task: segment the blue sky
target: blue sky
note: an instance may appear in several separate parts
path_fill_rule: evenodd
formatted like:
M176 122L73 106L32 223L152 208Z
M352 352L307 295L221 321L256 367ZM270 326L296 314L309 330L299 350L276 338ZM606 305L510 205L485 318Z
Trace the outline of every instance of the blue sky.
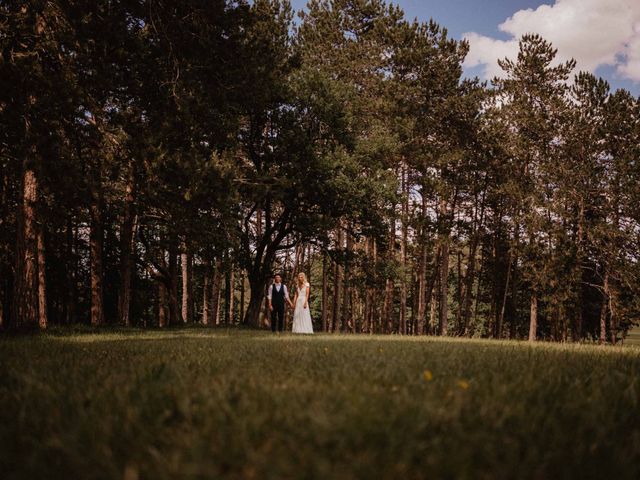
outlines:
M488 35L500 35L497 26L519 9L534 8L545 2L530 0L397 0L392 2L402 7L407 18L411 19L428 20L432 18L447 28L452 36L460 38L463 33L474 31ZM292 0L293 7L297 10L304 8L308 0Z
M591 71L607 79L614 88L626 88L636 96L640 95L640 0L399 0L395 0L396 4L400 5L408 18L426 21L432 18L447 29L453 38L467 38L471 44L471 51L464 71L469 75L490 78L499 71L495 66L496 58L503 56L512 56L517 48L517 39L522 33L531 32L539 33L553 42L562 58L577 58L579 69ZM307 0L291 0L295 9L303 8Z

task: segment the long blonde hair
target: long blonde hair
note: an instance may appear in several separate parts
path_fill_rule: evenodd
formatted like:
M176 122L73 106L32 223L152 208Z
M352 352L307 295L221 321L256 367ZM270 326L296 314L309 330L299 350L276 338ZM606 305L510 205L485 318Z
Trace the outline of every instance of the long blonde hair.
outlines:
M297 284L298 288L305 286L309 285L308 284L306 276L304 272L300 272L298 275L297 280ZM301 282L300 277L301 275L303 279Z

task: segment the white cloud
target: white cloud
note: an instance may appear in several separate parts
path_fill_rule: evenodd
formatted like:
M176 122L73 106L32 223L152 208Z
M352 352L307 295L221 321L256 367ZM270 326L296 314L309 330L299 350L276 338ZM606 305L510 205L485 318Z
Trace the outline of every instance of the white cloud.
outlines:
M552 43L558 50L558 60L574 58L577 62L577 69L592 71L601 66L613 66L621 77L640 82L640 0L555 0L554 5L542 5L536 9L528 9L519 11L499 25L498 29L510 36L509 40L501 40L471 32L464 35L470 42L470 51L464 65L468 68L480 66L486 79L502 73L496 60L506 57L515 59L518 49L518 42L521 36L527 33L537 33Z

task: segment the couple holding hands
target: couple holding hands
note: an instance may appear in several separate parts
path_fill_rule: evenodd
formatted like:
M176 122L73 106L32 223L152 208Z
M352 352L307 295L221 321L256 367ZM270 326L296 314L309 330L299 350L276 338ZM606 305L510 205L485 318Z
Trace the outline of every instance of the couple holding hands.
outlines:
M300 273L297 278L296 287L296 291L293 303L290 299L287 287L282 282L282 277L279 273L274 276L274 281L270 286L267 294L269 309L271 313L271 328L273 332L284 330L285 308L285 302L294 310L292 333L313 334L313 329L309 305L310 286L304 273Z

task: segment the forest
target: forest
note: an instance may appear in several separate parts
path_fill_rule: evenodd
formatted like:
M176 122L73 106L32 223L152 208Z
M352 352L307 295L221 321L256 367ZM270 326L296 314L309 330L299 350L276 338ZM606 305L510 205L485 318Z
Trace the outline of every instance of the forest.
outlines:
M315 330L327 332L454 336L557 341L619 342L640 318L640 99L559 58L554 46L534 32L521 38L517 57L500 60L502 75L489 81L464 76L463 63L470 45L450 37L445 26L408 19L400 8L383 0L310 0L304 12L294 12L287 0L201 0L17 1L0 1L0 324L3 329L37 329L72 324L165 327L187 324L267 326L266 290L276 272L292 287L296 273L305 272L311 283L311 309Z

